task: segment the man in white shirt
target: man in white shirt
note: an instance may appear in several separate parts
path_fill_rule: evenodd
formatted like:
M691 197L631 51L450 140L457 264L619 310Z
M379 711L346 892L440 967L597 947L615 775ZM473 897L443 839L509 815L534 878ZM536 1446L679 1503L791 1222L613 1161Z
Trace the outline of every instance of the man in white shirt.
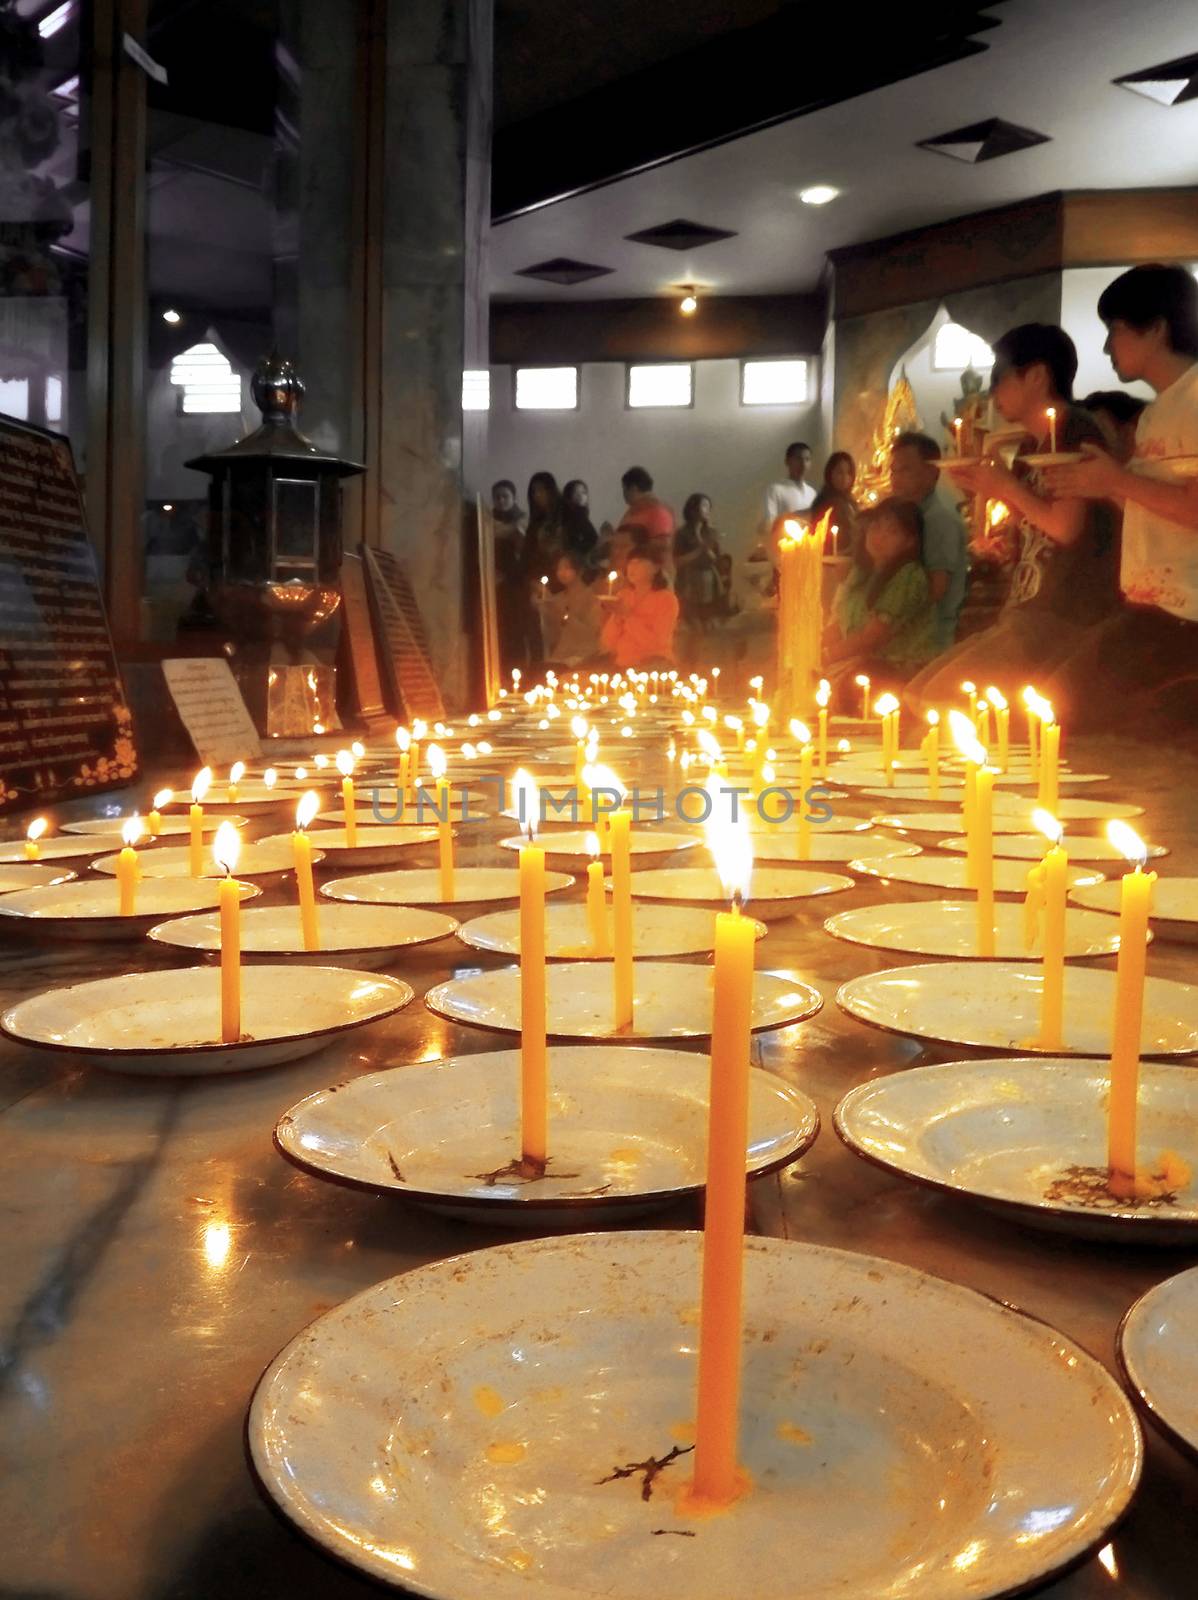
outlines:
M1097 311L1109 330L1105 348L1121 381L1145 380L1157 393L1138 419L1135 454L1126 466L1093 445L1083 445L1086 461L1051 470L1051 485L1058 495L1115 500L1124 506L1120 582L1125 604L1066 665L1061 681L1064 693L1102 719L1109 715L1108 687L1143 726L1142 714L1186 722L1198 712L1198 476L1193 475L1198 459L1198 281L1182 266L1145 265L1133 268L1112 282L1100 297Z
M816 490L806 479L812 464L813 454L809 445L800 440L788 445L785 455L786 478L769 485L765 497L765 518L763 532L767 537L779 517L809 510L816 498Z

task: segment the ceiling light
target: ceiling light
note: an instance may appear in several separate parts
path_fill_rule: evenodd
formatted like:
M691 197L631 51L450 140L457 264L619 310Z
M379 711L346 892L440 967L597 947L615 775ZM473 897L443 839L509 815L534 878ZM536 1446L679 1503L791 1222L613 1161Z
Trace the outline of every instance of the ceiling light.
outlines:
M64 2L53 9L41 18L37 24L39 36L43 39L49 39L61 30L66 24L74 7L74 0L64 0Z
M693 288L686 287L679 305L680 312L685 315L692 315L698 310L698 300Z
M172 503L163 503L162 510L164 513L168 513L172 512L174 508Z
M799 198L802 203L814 206L822 206L837 198L841 192L835 187L824 183L806 188L799 192Z
M165 322L173 326L179 324L182 319L181 315L177 310L171 309L167 309L162 313L162 317Z

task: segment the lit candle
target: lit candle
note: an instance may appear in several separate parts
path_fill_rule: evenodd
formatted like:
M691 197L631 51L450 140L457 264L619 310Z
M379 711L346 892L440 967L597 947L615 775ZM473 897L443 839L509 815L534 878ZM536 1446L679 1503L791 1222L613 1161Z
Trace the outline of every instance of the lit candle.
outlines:
M962 453L961 445L963 421L962 417L955 417L952 424L954 441L954 452L957 457L961 457Z
M1061 729L1055 718L1052 706L1043 701L1040 768L1038 796L1040 805L1046 810L1056 811L1059 801L1059 760Z
M213 855L226 874L219 884L219 908L221 943L221 1037L223 1043L236 1043L241 1037L240 894L240 885L232 875L237 863L240 849L240 841L236 826L224 821L218 829L213 847Z
M238 786L246 771L246 764L242 761L236 761L230 769L227 784L227 801L231 804L236 804L239 796Z
M1131 1198L1135 1193L1138 1088L1148 932L1155 872L1146 872L1147 849L1134 831L1123 821L1112 821L1107 828L1108 839L1135 865L1122 878L1119 945L1112 1030L1108 1134L1109 1188L1119 1198Z
M755 943L753 921L741 914L753 862L747 828L720 820L714 798L708 830L717 869L731 900L731 909L716 916L707 1158L694 1473L688 1496L697 1509L722 1509L747 1488L747 1477L738 1464L743 1322L743 1273L749 1083Z
M534 842L540 795L532 777L522 768L516 774L512 784L527 837L519 853L521 1028L521 1136L523 1165L530 1173L543 1176L547 1161L547 1019L545 905L545 852Z
M268 791L273 792L278 780L278 770L272 767L268 767L263 774L263 782L264 786Z
M1063 1016L1067 883L1067 855L1061 843L1063 830L1060 823L1048 811L1038 808L1033 813L1033 822L1049 841L1049 848L1040 864L1028 874L1028 893L1027 946L1032 949L1041 909L1044 921L1043 940L1041 1025L1038 1042L1043 1049L1057 1051L1063 1049Z
M816 695L818 712L819 770L821 778L826 778L828 774L828 708L832 689L827 679L820 679Z
M336 766L342 777L342 805L347 847L354 848L357 842L356 835L355 788L352 776L355 766L355 758L349 750L340 750L336 756Z
M967 879L976 892L977 937L976 952L979 957L993 958L995 942L994 919L993 818L992 798L995 773L988 767L986 750L979 742L969 718L956 710L950 713L950 725L954 740L967 765L967 794L973 788L967 828Z
M173 797L173 791L169 788L158 791L153 797L151 810L147 818L147 831L150 836L155 838L160 835L162 826L161 810L169 805Z
M608 572L608 598L612 596L614 589L614 585L618 576L617 570L613 569Z
M306 830L317 814L319 807L319 798L316 793L309 791L302 796L296 807L296 827L292 837L294 863L297 885L302 939L304 950L314 951L320 948L319 928L313 878L312 847L310 838Z
M595 832L589 832L586 837L587 852L592 858L587 867L587 917L591 950L596 957L610 954L611 944L609 936L604 879L604 867L600 855L599 839Z
M45 833L48 827L48 818L40 817L31 822L26 831L26 837L24 845L24 857L31 862L40 859L40 846L38 841Z
M1006 772L1009 762L1009 734L1010 714L1009 705L1004 695L996 687L992 686L986 690L986 698L988 705L994 709L998 746L997 766L1000 772Z
M409 783L414 795L420 784L420 746L428 731L427 724L418 718L412 726L409 768Z
M855 684L860 687L862 692L861 709L861 718L863 722L868 721L871 679L865 674L857 674L854 680Z
M585 787L583 779L583 770L587 762L587 743L590 730L586 719L579 714L571 718L571 730L575 739L575 788L577 801L580 806L585 803L583 799Z
M1039 756L1038 739L1039 725L1038 704L1039 698L1033 687L1027 686L1022 691L1021 698L1026 711L1030 774L1032 781L1038 783L1039 773Z
M212 779L212 770L206 766L196 775L191 790L191 803L189 811L189 875L195 879L203 875L203 816L202 803L208 792Z
M439 865L439 894L442 902L451 903L455 898L455 873L453 831L450 815L450 792L447 777L447 759L441 747L432 743L427 750L430 770L436 781L435 807L437 818Z
M893 787L899 740L900 701L892 694L888 693L881 696L875 704L874 710L881 720L881 759L887 785Z
M940 715L938 710L930 710L927 714L928 730L922 742L921 748L927 762L928 778L928 794L930 799L935 800L940 796Z
M397 775L397 810L401 813L409 795L408 775L410 746L412 741L410 730L401 726L396 728L395 737L398 750Z
M1046 411L1049 428L1049 450L1051 454L1057 454L1057 408L1049 406Z
M809 861L811 853L811 831L807 795L812 784L813 770L813 752L808 728L800 722L793 720L789 727L793 737L800 746L800 756L797 815L797 858L801 861Z
M768 727L770 719L770 707L764 703L759 701L752 706L752 719L755 729L755 740L753 774L753 785L754 793L760 792L762 781L762 769L765 763L768 743Z
M119 915L125 917L134 915L139 871L138 859L135 847L143 832L141 817L135 816L126 821L121 830L124 846L117 857L116 870Z
M613 1018L615 1031L632 1028L634 1004L633 919L631 884L631 855L630 842L631 812L617 809L609 818L609 836L612 865L613 951Z

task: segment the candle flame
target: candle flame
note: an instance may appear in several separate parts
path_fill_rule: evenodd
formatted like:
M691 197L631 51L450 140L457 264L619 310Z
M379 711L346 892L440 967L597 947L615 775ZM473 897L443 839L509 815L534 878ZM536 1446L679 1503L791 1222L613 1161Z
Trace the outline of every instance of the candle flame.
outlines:
M831 692L831 687L829 681L825 679L821 679L815 697L817 706L821 708L826 708L830 702Z
M312 791L307 791L301 797L296 807L296 825L298 830L303 831L307 829L318 813L320 803L318 795Z
M360 761L365 757L366 753L364 745L359 741L352 741L350 749L356 760Z
M897 712L900 708L900 703L896 696L891 693L885 693L877 699L873 708L876 715L883 716Z
M600 854L600 842L597 834L593 831L588 831L585 836L584 847L587 855L593 857L598 857Z
M783 525L783 532L788 541L795 541L799 539L803 531L799 521L792 519L787 519Z
M937 727L940 722L940 711L933 709L927 712L926 717L928 723L930 727Z
M241 841L237 829L231 822L225 821L218 828L212 849L214 859L224 870L230 876L236 867L240 852Z
M436 744L429 744L427 754L428 763L431 774L436 781L445 777L448 765L446 755L440 746Z
M296 766L294 774L296 781L301 782L305 781L307 777L307 771L305 767L301 766Z
M355 766L355 760L350 750L340 750L336 756L336 767L343 777L349 777L353 774Z
M763 728L768 724L770 716L770 707L762 701L758 701L753 704L751 715L754 723L758 728Z
M961 756L979 766L986 765L987 753L985 748L978 740L975 727L971 719L963 713L954 709L949 711L949 724L954 743Z
M478 754L477 747L472 743L468 742L461 745L460 752L463 757L468 760L476 760Z
M1063 835L1063 827L1059 820L1044 808L1036 807L1032 814L1032 820L1036 828L1055 846L1059 844Z
M717 874L728 897L736 905L742 904L748 895L753 863L752 843L749 830L742 818L735 822L720 815L721 788L708 789L711 803L710 811L705 824L705 833Z
M512 781L512 788L518 817L530 842L535 838L537 822L539 817L539 789L531 774L522 768L517 770Z
M970 680L964 680L960 686L961 691L972 699L976 693L976 684Z
M729 715L725 717L725 726L734 733L739 732L743 727L743 722L741 718L733 715Z
M410 749L412 741L412 736L409 730L405 727L400 726L395 729L395 738L398 748L401 753L407 753Z
M1038 698L1037 692L1033 686L1028 685L1023 688L1020 696L1021 700L1025 706L1032 706L1033 702Z
M159 791L153 796L152 805L152 809L156 810L160 810L171 803L173 796L173 790L167 788Z
M720 760L722 754L720 745L714 735L707 729L700 729L697 735L697 742L701 750L714 762Z
M570 727L575 739L579 741L585 741L589 731L589 726L585 718L579 714L571 719Z
M993 685L986 689L984 698L995 710L1004 710L1008 708L1008 701L998 688Z
M493 747L489 741L480 741L477 748L479 754L485 756L490 756L493 752Z
M322 770L328 766L329 762L326 755L318 753L313 759L313 763L318 770Z
M31 841L36 841L44 835L49 825L47 818L43 816L33 820L28 827L26 833L26 838Z
M856 675L854 681L857 686L862 688L868 690L871 681L868 675L862 673Z
M423 741L427 734L428 730L427 722L418 719L413 722L412 729L412 737L418 741Z
M236 761L229 770L228 784L235 785L240 782L245 775L246 771L246 764L242 761Z
M278 780L278 773L275 768L271 767L265 770L263 776L263 782L265 787L269 790L273 790Z
M213 776L211 768L204 766L196 776L192 784L191 793L192 803L201 804L209 790Z
M1115 819L1107 823L1107 836L1111 844L1128 860L1135 863L1142 871L1148 859L1148 850L1146 845L1136 832L1122 819Z
M608 575L609 582L614 583L618 576L618 572L614 569L610 569Z
M792 719L789 725L789 730L795 741L804 746L811 742L811 733L807 726L797 719Z
M142 820L139 815L135 815L126 820L121 830L121 834L124 845L131 848L136 844L144 832Z
M626 796L626 789L614 771L605 765L587 764L583 770L583 777L587 788L593 791L597 789L606 789L618 793L621 804Z
M837 752L840 754L846 754L850 753L852 748L851 743L847 738L840 738L837 743Z

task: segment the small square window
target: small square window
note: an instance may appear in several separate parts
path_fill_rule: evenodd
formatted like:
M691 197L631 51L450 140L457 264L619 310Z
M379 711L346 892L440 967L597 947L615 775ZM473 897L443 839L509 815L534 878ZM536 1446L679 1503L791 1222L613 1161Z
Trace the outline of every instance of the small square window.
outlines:
M986 342L963 326L950 322L941 326L936 333L933 345L932 361L933 369L939 371L963 371L969 366L976 370L992 368L994 362L993 352Z
M685 408L693 405L693 366L689 363L629 365L627 369L626 403L629 409L650 408Z
M805 359L788 360L745 361L742 365L741 388L741 405L795 405L807 402L810 397L809 364Z
M461 407L463 411L487 412L490 408L490 373L488 369L463 371Z
M578 368L574 366L560 367L539 367L517 368L515 372L515 406L517 410L569 410L578 408L579 398Z

